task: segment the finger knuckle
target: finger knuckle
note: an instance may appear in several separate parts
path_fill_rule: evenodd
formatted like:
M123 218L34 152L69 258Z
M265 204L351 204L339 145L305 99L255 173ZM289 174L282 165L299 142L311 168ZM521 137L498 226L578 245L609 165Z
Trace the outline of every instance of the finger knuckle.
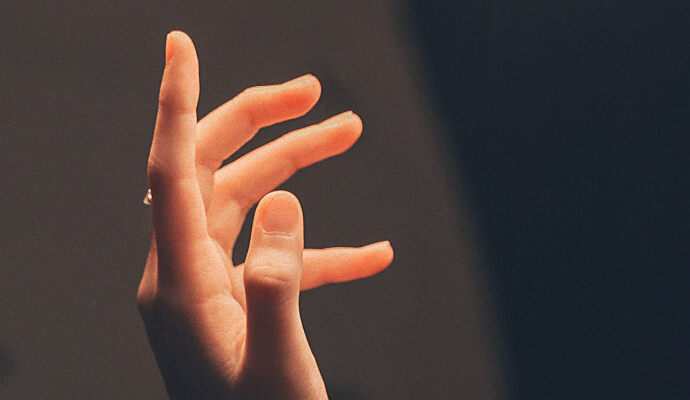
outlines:
M163 112L166 115L181 115L196 112L196 103L193 99L187 98L174 90L162 90L159 96L158 101L159 112Z
M156 160L152 155L148 161L147 170L148 178L150 186L159 186L161 182L165 181L165 169L161 163Z
M237 96L237 104L240 116L245 120L246 125L250 127L251 130L258 129L262 126L261 125L258 118L257 113L261 111L261 100L262 87L252 87L247 89L246 89Z
M175 94L170 91L161 91L159 96L158 101L159 110L168 111L176 111L179 106L179 102Z
M294 286L295 278L294 273L288 265L278 265L275 263L271 265L266 264L252 265L246 265L244 274L245 284L249 289L254 288L272 292L282 292Z
M167 164L163 162L153 154L149 158L147 168L148 179L152 189L157 188L164 186L171 181L175 179L175 175L171 170L171 166L169 162Z

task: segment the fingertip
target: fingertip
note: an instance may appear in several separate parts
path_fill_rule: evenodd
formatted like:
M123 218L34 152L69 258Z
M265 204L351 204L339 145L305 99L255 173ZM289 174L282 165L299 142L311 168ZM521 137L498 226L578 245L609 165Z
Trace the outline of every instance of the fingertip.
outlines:
M297 230L301 217L301 208L298 200L292 193L285 191L278 191L270 193L262 199L262 203L261 207L257 209L257 224L265 234L274 234L291 235Z
M193 42L191 38L184 32L180 30L174 30L170 32L169 32L167 36L169 40L173 41L176 43L185 43L189 45L193 45Z
M171 32L167 34L166 39L166 68L169 64L174 52L173 49L172 39L171 38L172 32Z
M358 275L353 278L357 279L372 276L377 274L389 267L393 260L394 254L389 241L381 241L365 246L360 249L364 251L360 260L361 266Z
M358 138L361 134L363 130L363 122L359 115L352 111L348 112L351 113L351 117L353 121L352 124L356 133L356 134Z
M286 86L291 85L299 85L312 86L318 89L319 93L321 90L321 85L319 80L312 74L306 74L286 82L285 83Z
M388 257L387 264L390 265L394 259L395 252L390 242L391 241L385 241L385 245L387 248Z
M322 88L319 80L313 74L307 74L289 81L282 85L285 88L292 89L288 91L288 95L284 100L289 103L293 103L292 107L303 110L302 114L305 113L312 108L318 101L321 95Z
M270 203L274 200L281 198L297 207L301 210L301 205L297 197L292 193L288 191L284 190L275 190L265 195L259 202L257 208L257 214L260 209L264 208Z
M320 96L322 92L322 87L319 79L315 76L311 74L308 74L304 76L308 78L311 86L313 86L315 91L316 96L317 100Z
M199 95L199 68L198 59L194 45L190 37L182 31L171 31L166 38L166 64L163 74L159 97L159 107L175 114L196 112L196 108Z
M382 241L369 245L376 249L380 254L380 260L381 264L386 266L384 268L391 264L394 258L394 251L390 242L391 241Z
M188 62L190 57L196 60L196 52L194 44L192 40L185 32L178 30L172 30L166 37L166 66L171 64L173 59L184 59Z
M343 112L328 119L322 122L321 125L331 127L342 126L346 125L354 128L353 130L357 130L361 131L362 127L362 120L357 114L350 110L350 111Z
M363 126L361 118L357 114L352 111L347 111L329 119L323 122L322 126L330 129L335 128L336 130L335 135L332 136L332 141L336 148L340 149L339 152L343 152L350 148L357 141L361 135Z

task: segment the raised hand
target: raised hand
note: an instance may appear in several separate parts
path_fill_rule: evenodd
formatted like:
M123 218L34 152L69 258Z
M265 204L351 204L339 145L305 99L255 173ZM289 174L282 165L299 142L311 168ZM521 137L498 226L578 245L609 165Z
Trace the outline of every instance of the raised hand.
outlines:
M361 119L351 112L346 112L319 124L292 132L221 168L222 162L254 136L260 128L304 115L318 100L321 88L317 79L308 75L280 85L250 88L197 122L196 108L199 94L198 61L191 38L178 31L168 34L166 46L166 66L161 85L158 114L148 166L154 229L151 248L138 293L138 305L169 394L173 398L309 399L326 398L325 387L302 327L298 305L299 291L329 283L346 281L373 275L389 265L394 253L386 241L359 248L339 248L304 250L302 210L295 196L285 191L271 192L299 169L345 151L358 139L362 129ZM248 210L258 202L245 264L232 265L232 250Z

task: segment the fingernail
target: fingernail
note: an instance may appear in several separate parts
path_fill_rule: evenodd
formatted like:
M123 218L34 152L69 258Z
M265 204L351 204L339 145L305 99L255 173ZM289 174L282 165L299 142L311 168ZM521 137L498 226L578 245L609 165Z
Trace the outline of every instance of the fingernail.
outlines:
M168 65L173 55L173 52L171 36L172 36L173 32L171 32L167 34L166 39L166 66Z
M261 222L262 229L265 233L272 234L283 234L288 235L293 233L297 227L299 219L299 211L293 200L289 196L277 196L272 199L266 204Z
M390 241L385 240L387 241L383 241L376 244L380 245L382 247L392 248Z
M314 75L308 74L291 80L285 83L285 85L300 85L315 79Z
M324 125L338 125L347 121L355 115L352 111L347 111L331 118L325 121L324 120Z

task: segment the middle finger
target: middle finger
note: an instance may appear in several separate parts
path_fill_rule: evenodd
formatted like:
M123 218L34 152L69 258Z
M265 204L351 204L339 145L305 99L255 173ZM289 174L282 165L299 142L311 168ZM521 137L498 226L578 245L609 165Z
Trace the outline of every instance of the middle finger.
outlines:
M350 111L341 114L319 124L292 132L264 146L253 151L219 170L215 175L214 197L209 212L209 233L227 250L232 248L242 226L234 221L238 214L244 216L249 209L263 197L288 179L298 170L325 159L342 153L352 146L360 136L362 129L362 123L359 117Z

